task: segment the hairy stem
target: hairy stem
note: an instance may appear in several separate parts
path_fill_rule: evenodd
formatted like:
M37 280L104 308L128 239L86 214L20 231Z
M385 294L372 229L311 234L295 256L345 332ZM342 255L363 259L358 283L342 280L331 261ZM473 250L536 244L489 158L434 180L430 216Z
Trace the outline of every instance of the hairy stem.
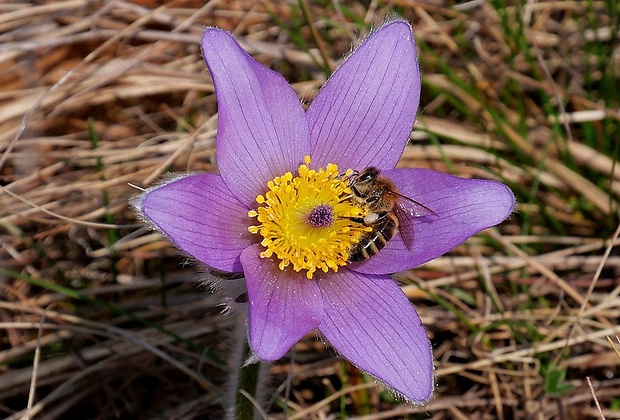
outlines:
M229 392L229 408L230 418L236 420L252 420L257 417L257 412L261 411L260 404L264 402L263 400L265 388L267 364L257 361L250 361L252 357L252 353L247 338L247 328L244 315L237 314L235 337L235 349L231 363L231 378Z

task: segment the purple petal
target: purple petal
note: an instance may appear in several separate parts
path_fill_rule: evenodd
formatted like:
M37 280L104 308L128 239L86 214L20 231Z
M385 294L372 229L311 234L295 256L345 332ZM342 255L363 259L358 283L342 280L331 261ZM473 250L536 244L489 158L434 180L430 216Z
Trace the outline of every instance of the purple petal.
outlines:
M412 250L407 250L399 234L392 238L384 249L370 259L350 267L358 272L377 274L398 272L412 268L444 254L481 230L499 224L511 214L516 201L511 190L502 183L488 180L466 179L427 169L394 169L382 173L394 181L402 194L417 201L433 210L439 217L430 216L412 219L414 230Z
M174 178L141 194L134 202L136 209L179 248L208 266L225 272L242 272L242 267L239 258L242 250L257 240L247 229L253 220L247 216L248 208L235 198L220 176L213 174L200 174Z
M411 401L420 402L428 401L433 391L433 368L431 347L425 330L417 313L400 288L387 276L369 276L344 270L319 283L325 302L325 313L323 322L318 327L334 348L352 363L385 383Z
M258 194L266 190L268 181L289 171L295 171L309 152L309 137L307 123L303 109L295 93L282 76L258 63L244 51L231 35L221 30L210 28L204 34L202 42L202 52L214 82L219 109L218 120L217 155L219 170L226 183L242 202L252 204Z
M328 163L337 163L343 170L348 168L359 169L373 165L381 169L390 169L394 167L403 152L413 126L420 98L420 77L413 34L410 25L403 21L395 21L384 26L375 32L358 47L335 72L313 101L307 111L307 116L311 134L313 166L323 167Z
M241 260L246 278L249 302L249 339L252 350L262 360L275 360L281 357L298 341L306 334L318 325L322 318L323 312L323 303L317 283L320 279L308 280L304 271L298 273L292 270L280 270L276 262L269 259L260 258L259 254L264 248L259 244L255 244L243 251L241 255Z

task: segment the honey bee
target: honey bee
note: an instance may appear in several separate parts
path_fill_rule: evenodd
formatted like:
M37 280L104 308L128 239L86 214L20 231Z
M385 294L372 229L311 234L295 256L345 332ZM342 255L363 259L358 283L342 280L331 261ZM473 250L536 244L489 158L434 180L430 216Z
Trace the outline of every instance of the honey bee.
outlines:
M387 242L399 232L407 249L411 249L413 241L413 227L411 217L438 216L434 211L418 202L399 193L393 182L380 174L380 170L375 167L368 167L359 172L355 172L349 177L348 184L352 192L352 200L360 206L365 208L368 212L364 218L351 218L356 221L372 228L372 230L363 234L358 243L352 245L349 251L348 262L357 262L367 260L386 246Z

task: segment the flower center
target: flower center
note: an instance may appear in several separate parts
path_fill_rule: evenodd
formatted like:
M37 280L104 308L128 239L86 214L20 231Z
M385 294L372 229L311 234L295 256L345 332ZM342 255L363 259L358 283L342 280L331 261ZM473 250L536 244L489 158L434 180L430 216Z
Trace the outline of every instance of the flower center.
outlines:
M308 215L306 222L311 226L315 228L321 228L330 227L333 223L334 219L333 208L331 205L324 204L320 204L312 209Z
M249 211L248 216L256 218L259 224L249 227L250 232L262 235L263 239L261 243L266 249L259 255L263 258L270 258L274 256L280 260L278 267L282 270L291 265L295 271L307 270L306 275L310 280L317 269L327 273L329 269L337 271L339 267L347 264L350 248L360 240L361 235L372 229L361 223L356 222L351 219L363 220L366 211L352 202L350 189L347 185L346 177L340 177L337 165L331 164L317 170L309 169L310 157L306 155L305 164L299 165L297 177L290 172L269 181L266 194L257 196L256 201L261 205L258 209Z

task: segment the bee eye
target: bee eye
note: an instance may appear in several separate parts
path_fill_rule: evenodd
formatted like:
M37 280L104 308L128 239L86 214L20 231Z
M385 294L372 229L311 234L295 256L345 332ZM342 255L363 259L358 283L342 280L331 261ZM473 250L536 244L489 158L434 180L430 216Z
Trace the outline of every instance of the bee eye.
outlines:
M379 170L377 168L373 167L369 167L365 169L364 169L357 179L357 182L368 182L372 181L377 178L379 174Z
M372 173L367 172L359 176L359 182L366 182L370 181L374 177Z

